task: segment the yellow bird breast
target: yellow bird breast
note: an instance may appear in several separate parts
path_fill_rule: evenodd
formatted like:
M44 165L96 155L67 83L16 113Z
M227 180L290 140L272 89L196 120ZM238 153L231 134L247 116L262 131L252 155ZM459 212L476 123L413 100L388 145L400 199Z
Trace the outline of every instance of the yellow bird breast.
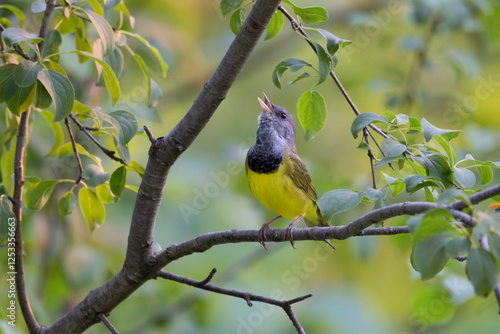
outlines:
M249 187L253 195L258 199L261 204L270 210L288 219L295 219L301 215L306 216L315 215L314 203L293 181L289 176L283 173L284 167L283 164L275 173L257 173L247 168L247 175Z

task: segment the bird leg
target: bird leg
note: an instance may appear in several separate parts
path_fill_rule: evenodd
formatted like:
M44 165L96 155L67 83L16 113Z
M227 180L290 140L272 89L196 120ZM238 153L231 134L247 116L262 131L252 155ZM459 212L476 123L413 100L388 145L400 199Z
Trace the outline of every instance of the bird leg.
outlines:
M294 244L293 235L292 237L292 232L295 227L295 225L303 219L305 218L303 217L305 216L301 215L291 223L290 224L286 229L286 231L285 236L288 237L293 248L295 249Z
M266 240L265 233L268 229L270 229L269 225L270 225L281 218L283 217L280 215L263 224L259 231L259 243L261 243L266 250L268 250L266 246L264 241Z

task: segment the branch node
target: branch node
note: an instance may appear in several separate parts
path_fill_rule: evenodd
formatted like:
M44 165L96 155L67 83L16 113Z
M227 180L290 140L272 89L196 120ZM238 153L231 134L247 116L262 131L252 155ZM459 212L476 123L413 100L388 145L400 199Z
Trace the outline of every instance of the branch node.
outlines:
M152 144L156 142L156 139L147 125L144 125L143 128L149 139L151 143Z
M112 334L119 334L119 333L116 329L110 322L107 318L105 314L101 313L98 313L97 315L98 317L109 330Z
M208 284L214 276L217 271L216 267L215 269L214 267L209 274L204 280L199 282L199 285L202 286Z
M253 303L251 302L251 298L250 294L246 293L244 297L246 301L248 306L251 307L253 306Z

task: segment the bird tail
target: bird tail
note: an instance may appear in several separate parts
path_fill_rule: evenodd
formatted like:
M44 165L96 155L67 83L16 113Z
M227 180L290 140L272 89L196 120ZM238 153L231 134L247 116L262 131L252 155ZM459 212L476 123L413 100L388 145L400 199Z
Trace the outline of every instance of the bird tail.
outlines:
M316 210L312 216L312 217L308 216L308 218L304 218L304 220L307 226L311 227L316 226L321 226L323 227L332 226L330 222L325 220L323 215L319 207L320 206L316 206ZM335 250L336 249L328 240L324 240L327 244Z

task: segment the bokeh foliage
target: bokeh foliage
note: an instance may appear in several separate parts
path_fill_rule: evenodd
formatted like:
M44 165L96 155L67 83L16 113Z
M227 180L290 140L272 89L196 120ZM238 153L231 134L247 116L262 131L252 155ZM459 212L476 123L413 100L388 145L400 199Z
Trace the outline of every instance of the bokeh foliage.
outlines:
M286 7L312 29L318 57L289 26L287 20L277 14L261 43L218 112L197 141L175 165L170 175L156 233L158 249L205 232L237 228L255 228L272 216L253 199L247 189L242 165L246 149L252 144L259 109L255 99L263 91L276 103L297 114L307 139L315 139L305 143L298 128L297 145L323 201L348 197L346 206L334 212L333 224L344 224L370 209L406 200L449 201L498 182L497 164L500 117L498 110L500 78L496 62L500 49L500 38L496 32L500 13L498 0L444 1L328 2L295 1ZM55 101L49 111L34 113L27 159L28 186L31 197L26 193L26 262L32 302L41 323L50 323L121 267L136 187L147 156L147 137L130 135L145 123L159 136L164 134L181 118L227 47L252 3L236 1L221 10L219 1L125 1L127 7L113 10L94 1L82 2L81 15L87 15L93 25L106 26L98 17L105 12L112 27L123 25L123 34L95 28L77 18L60 15L62 36L52 33L53 47L44 49L45 69L28 68L22 73L38 73L32 83L29 74L15 84L37 87L19 93L43 107L62 93L71 95L72 84L76 101L72 107ZM227 245L173 264L167 269L202 280L213 266L220 270L213 283L264 294L291 297L312 292L315 297L296 308L305 328L318 333L401 332L448 333L491 332L496 321L496 304L491 293L486 300L473 296L491 290L491 279L480 279L498 274L498 246L488 255L478 247L478 237L486 233L491 245L499 245L497 216L483 205L478 208L479 227L471 233L459 227L445 211L433 211L412 220L396 219L386 224L411 226L412 236L362 237L336 243L338 249L334 254L312 242L299 243L297 252L284 245L272 245L268 254L257 245ZM291 328L286 316L266 305L248 309L245 303L166 282L150 282L119 307L109 319L124 332L259 332L288 333ZM75 128L85 167L86 183L78 205L97 215L86 217L77 210L71 184L76 175L74 158L62 123L56 123L73 108L88 125L99 127L103 142L133 167L126 168L106 157ZM380 191L372 192L367 149L374 149L353 139L364 123L376 119L391 138L380 142L387 159L378 154L377 179ZM23 21L28 32L40 22L39 1L5 1L22 9L17 13L2 8L2 25L8 20L16 28ZM2 178L6 195L11 172L7 159L12 159L15 118L2 111ZM356 118L337 89L325 76L325 69L334 69L361 112L375 113ZM302 109L299 102L307 97L320 99L317 109ZM0 105L14 113L27 106L8 102ZM464 264L447 258L467 254L474 260ZM321 9L301 11L307 6L323 6L329 14L328 21ZM108 61L88 57L99 48ZM306 122L318 109L322 115L317 122ZM50 86L58 94L35 94ZM337 43L322 30L343 37ZM95 326L88 332L105 333L106 329ZM105 203L105 219L96 198ZM152 309L137 324L137 315ZM466 190L450 192L455 183ZM102 225L90 233L85 221L91 226ZM166 69L163 57L171 67L165 79ZM482 268L491 274L477 277ZM89 41L102 40L100 48ZM118 91L114 77L120 78ZM408 149L416 158L403 153ZM13 331L1 322L2 329ZM108 1L111 8L119 2Z

